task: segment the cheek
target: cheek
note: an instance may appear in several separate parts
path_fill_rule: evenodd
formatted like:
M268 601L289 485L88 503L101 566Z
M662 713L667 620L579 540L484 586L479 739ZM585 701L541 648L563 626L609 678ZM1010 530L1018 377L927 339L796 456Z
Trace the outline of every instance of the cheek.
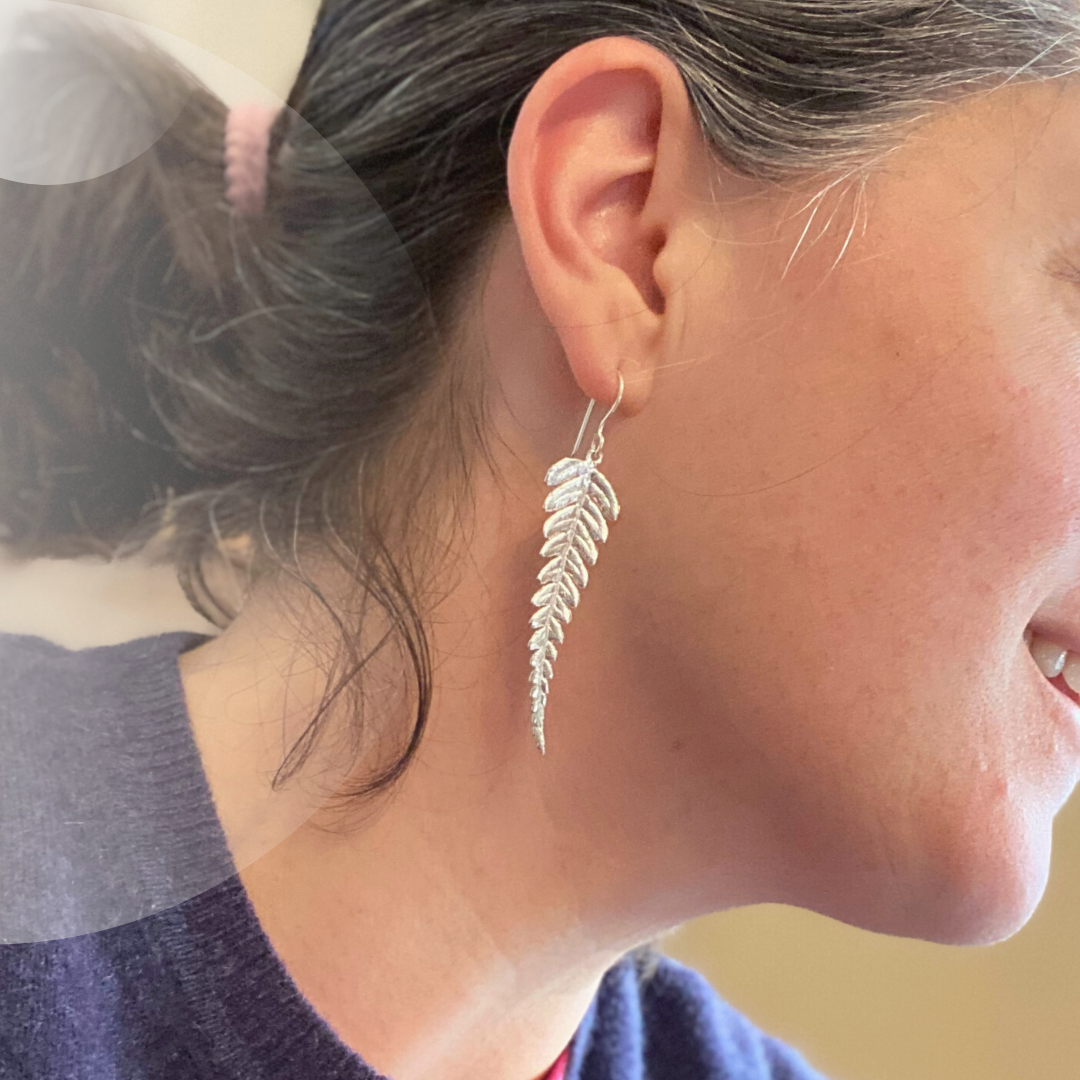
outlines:
M782 610L791 639L781 677L804 728L795 732L805 775L816 776L820 790L808 789L814 817L832 816L834 845L825 862L858 873L847 857L852 849L887 882L898 906L890 914L891 930L946 940L994 940L1020 928L1046 885L1052 818L1075 779L1076 751L1055 727L1023 644L1022 632L1042 600L1080 569L1077 530L1080 514L1080 395L1063 347L1054 353L1044 336L1038 349L957 353L921 394L832 469L821 470L806 487L798 531L805 568L795 576L775 562L765 574L783 594Z
M656 635L668 648L658 666L711 707L694 719L696 746L706 746L727 793L746 805L758 806L787 875L783 898L874 929L951 941L993 940L1013 932L1029 915L1045 885L1051 824L1076 765L1049 722L1022 643L1023 630L1044 597L1080 572L1080 365L1073 362L1071 329L1019 327L966 336L963 344L914 360L901 368L905 387L917 387L881 411L882 388L869 386L843 420L879 409L877 426L799 476L748 496L707 498L709 479L687 463L666 518L687 523L675 553L669 548L649 617L678 612ZM674 504L698 485L702 490L694 507ZM776 436L777 456L792 442Z

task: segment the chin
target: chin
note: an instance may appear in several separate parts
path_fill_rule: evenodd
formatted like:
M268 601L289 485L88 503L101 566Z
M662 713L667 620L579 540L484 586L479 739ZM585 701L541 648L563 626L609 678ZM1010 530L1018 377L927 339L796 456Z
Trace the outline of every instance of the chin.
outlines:
M986 946L1006 940L1021 930L1035 913L1044 895L1049 877L1051 844L1048 826L1044 838L1028 836L1014 837L1012 844L999 838L996 844L991 840L972 850L964 850L962 844L944 865L937 865L933 885L918 898L913 898L909 910L913 915L902 935L948 945L967 946Z
M1000 801L990 806L976 788L968 788L970 798L954 803L953 813L943 813L939 804L934 814L907 821L907 827L891 837L895 845L886 853L878 846L875 859L841 869L816 883L824 887L810 903L800 903L825 915L872 932L954 946L984 946L1004 941L1019 932L1035 913L1045 893L1050 871L1053 815L1041 813L1044 807Z

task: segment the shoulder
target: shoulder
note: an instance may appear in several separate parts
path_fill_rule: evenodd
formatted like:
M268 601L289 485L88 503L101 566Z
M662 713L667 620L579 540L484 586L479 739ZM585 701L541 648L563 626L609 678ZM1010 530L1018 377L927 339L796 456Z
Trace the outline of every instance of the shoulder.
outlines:
M4 683L8 682L12 676L25 670L60 660L65 656L73 655L63 648L41 637L20 635L0 632L0 668L4 673Z
M77 759L87 766L97 753L110 753L133 738L156 741L165 733L175 733L183 727L185 715L176 657L194 637L189 634L166 634L111 646L71 650L40 637L0 633L0 734L11 757ZM92 751L90 760L80 757Z
M601 1077L698 1078L702 1080L825 1080L797 1052L764 1033L722 999L701 974L649 948L630 953L607 973L581 1033L584 1037L578 1064L580 1080L597 1080Z
M198 636L190 633L163 634L119 644L80 649L71 649L39 636L15 634L0 631L0 687L7 687L26 675L62 674L68 671L84 674L95 669L103 671L145 666L149 664L162 665Z
M14 944L74 937L120 926L199 894L234 874L190 727L178 663L180 652L198 635L172 634L74 652L39 638L0 634L0 821L0 867L0 942Z
M47 716L66 704L79 711L107 706L113 708L126 701L160 693L165 685L171 684L178 656L186 647L202 639L197 635L183 632L158 635L120 644L73 651L40 637L19 635L0 632L0 707L18 702L25 707L37 704Z

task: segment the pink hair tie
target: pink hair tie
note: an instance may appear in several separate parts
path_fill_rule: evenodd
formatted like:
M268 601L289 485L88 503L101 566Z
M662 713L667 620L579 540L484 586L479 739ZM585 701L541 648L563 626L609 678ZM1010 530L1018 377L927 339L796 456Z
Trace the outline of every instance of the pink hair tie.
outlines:
M225 152L226 197L236 211L244 215L260 213L263 209L266 195L270 132L280 110L271 106L255 103L245 103L230 109L226 123Z

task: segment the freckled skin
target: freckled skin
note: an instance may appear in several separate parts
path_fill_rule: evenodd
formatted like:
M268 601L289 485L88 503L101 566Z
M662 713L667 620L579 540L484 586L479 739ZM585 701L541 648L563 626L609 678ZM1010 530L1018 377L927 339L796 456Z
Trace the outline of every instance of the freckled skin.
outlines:
M650 703L671 749L672 769L706 804L718 788L765 823L774 895L877 930L957 942L993 940L1017 930L1041 895L1047 874L1051 820L1076 781L1076 742L1051 723L1021 638L1037 609L1080 623L1080 286L1052 273L1058 249L1080 243L1080 92L1072 85L1023 87L965 105L923 129L881 165L856 213L854 193L840 199L833 227L780 277L802 222L771 242L770 202L757 229L753 202L716 225L721 238L705 265L686 282L684 354L698 362L657 376L654 396L608 455L624 504L623 539L604 569L614 578L634 576L633 600L619 617L635 692ZM841 262L830 270L855 214L857 227Z

